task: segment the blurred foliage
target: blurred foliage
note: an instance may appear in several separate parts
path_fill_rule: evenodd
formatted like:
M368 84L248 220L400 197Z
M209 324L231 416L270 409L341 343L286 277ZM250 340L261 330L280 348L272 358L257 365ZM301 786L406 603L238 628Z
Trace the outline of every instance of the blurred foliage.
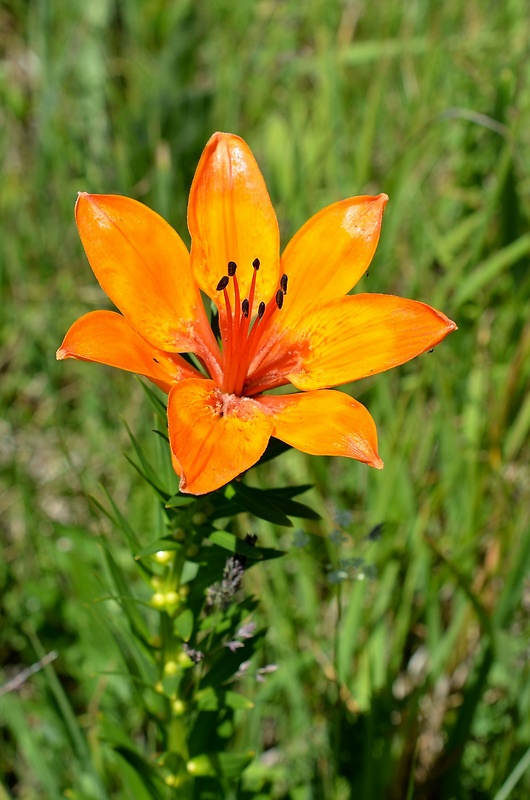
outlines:
M119 676L122 616L116 604L96 602L108 594L101 544L134 583L126 547L88 496L104 497L100 483L149 546L160 522L156 501L122 456L133 453L122 418L147 450L159 447L146 397L130 376L88 364L54 362L54 354L69 324L87 310L109 306L88 267L73 224L72 208L77 190L116 192L136 197L161 212L185 237L186 196L201 149L214 129L236 131L249 142L265 174L285 241L312 213L343 196L384 191L390 195L379 251L360 289L403 294L436 305L458 322L459 330L434 352L392 372L348 387L370 410L378 425L385 471L289 452L252 474L257 487L314 482L311 502L323 517L292 532L247 518L239 532L258 533L260 544L290 551L285 558L252 568L252 590L261 602L256 618L269 624L265 657L280 669L248 690L256 709L237 717L236 748L257 750L238 797L311 798L522 800L529 795L530 697L528 636L530 632L530 285L529 268L530 22L525 0L403 3L398 0L243 0L234 4L219 0L94 0L86 4L54 0L5 0L0 8L0 315L0 526L3 554L0 564L0 686L53 650L57 659L0 699L0 798L144 798L134 770L108 743L110 727L150 753L154 731L142 721L134 683Z

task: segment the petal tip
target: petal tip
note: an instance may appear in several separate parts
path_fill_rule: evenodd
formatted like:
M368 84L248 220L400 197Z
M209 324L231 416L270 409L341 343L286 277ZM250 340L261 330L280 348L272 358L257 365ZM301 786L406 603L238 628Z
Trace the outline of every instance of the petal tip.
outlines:
M98 194L94 194L84 191L78 191L75 206L75 215L77 220L78 213L82 211L85 213L96 213L102 211L100 203L97 201L100 199L110 199L118 196Z
M440 338L438 339L437 344L439 342L451 333L458 330L458 326L454 321L450 319L442 312L437 311L438 314L443 324L443 328L441 332Z
M77 222L79 212L83 204L91 199L91 195L85 191L78 191L74 209L74 214Z
M64 360L68 358L70 354L69 353L67 349L62 346L56 351L56 360Z
M224 144L227 146L231 144L240 144L243 140L235 134L221 131L217 131L210 137L204 149L207 152L218 150L216 149Z
M179 490L181 493L194 495L198 496L200 493L196 492L189 488L184 474L182 474L180 479L179 486Z
M226 139L236 139L241 141L241 137L236 134L226 131L215 131L209 139L209 143L215 141Z
M382 470L384 467L384 463L381 458L377 455L375 455L373 459L370 463L370 467L371 466L378 470Z

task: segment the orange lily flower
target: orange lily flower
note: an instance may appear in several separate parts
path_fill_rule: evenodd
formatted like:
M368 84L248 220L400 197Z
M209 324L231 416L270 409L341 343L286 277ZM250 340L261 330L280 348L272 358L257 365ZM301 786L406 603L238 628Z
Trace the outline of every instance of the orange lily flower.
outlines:
M57 359L73 358L102 363L144 375L168 394L169 439L174 467L183 493L202 494L221 487L256 463L264 452L271 435L308 454L347 456L381 469L375 424L366 408L344 393L328 389L392 368L434 347L457 326L442 313L420 302L381 294L346 294L367 270L377 246L387 195L361 196L337 202L314 215L291 240L280 260L278 223L262 176L248 145L236 135L215 133L208 142L197 167L189 198L188 223L192 241L191 255L177 233L156 213L133 199L119 196L79 194L75 211L78 230L91 267L105 292L121 312L94 311L74 322L57 353ZM217 310L220 343L212 330L201 296L201 291L213 301ZM263 394L287 383L302 391L289 394ZM184 358L180 353L193 353L196 359Z

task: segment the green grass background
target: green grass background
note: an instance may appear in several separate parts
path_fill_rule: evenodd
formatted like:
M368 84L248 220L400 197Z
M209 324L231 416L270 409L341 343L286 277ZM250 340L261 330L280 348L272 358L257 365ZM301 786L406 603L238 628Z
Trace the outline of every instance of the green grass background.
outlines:
M295 532L247 523L265 543L288 548L288 557L253 570L252 589L261 600L261 617L270 624L265 656L280 667L262 686L248 686L257 708L241 718L237 744L258 751L252 775L273 781L273 797L379 800L523 800L530 795L530 259L530 60L530 18L526 1L282 0L91 0L5 0L0 7L0 537L0 686L50 649L60 653L52 672L40 673L0 699L0 798L140 798L134 779L105 743L104 726L116 723L150 749L136 696L128 681L108 674L120 667L115 641L118 607L95 601L107 592L99 546L101 534L127 570L126 548L86 498L102 484L150 543L156 522L154 500L123 457L131 451L123 418L147 448L154 447L150 406L132 376L95 365L55 362L54 353L70 323L87 310L109 306L86 263L71 214L77 191L114 192L137 197L164 215L185 238L186 195L203 146L213 130L235 131L249 142L262 168L279 217L284 243L309 216L340 197L384 191L390 195L378 253L361 289L420 298L455 318L460 329L434 351L397 370L346 388L368 406L377 423L385 469L380 473L346 460L312 459L290 452L255 474L264 487L308 480L316 485L309 498L325 519ZM379 539L366 538L379 523L386 523Z

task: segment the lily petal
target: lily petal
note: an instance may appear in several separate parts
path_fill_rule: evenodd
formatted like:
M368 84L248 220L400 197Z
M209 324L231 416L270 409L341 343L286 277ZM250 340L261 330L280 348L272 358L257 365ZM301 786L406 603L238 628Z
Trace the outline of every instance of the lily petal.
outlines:
M286 330L275 348L254 371L252 382L256 385L260 374L270 370L279 349L297 354L297 364L286 377L300 390L314 390L347 383L397 366L432 348L458 326L442 313L423 303L394 296L377 294L359 294L332 301L306 315L295 329Z
M172 384L186 378L197 377L200 373L179 356L162 351L150 344L137 334L122 315L114 312L101 310L88 313L73 323L56 355L58 360L71 358L85 361L101 363L145 376L154 382L168 394Z
M173 452L171 450L171 458L172 466L175 472L178 476L180 479L182 476L182 468L179 461L178 460L175 456Z
M322 390L307 393L290 395L267 395L259 398L259 402L267 407L274 415L274 436L301 451L314 455L344 456L355 459L379 469L384 465L377 452L377 433L374 421L364 406L344 393L330 390Z
M275 213L262 175L249 147L240 137L225 133L216 133L209 140L200 159L191 188L188 209L188 226L192 238L191 259L193 273L202 290L215 301L219 300L217 285L222 276L226 275L228 261L237 263L237 274L241 299L248 298L253 270L252 263L257 257L261 264L255 292L255 309L261 300L267 302L277 290L279 278L279 229Z
M158 348L170 352L198 351L197 341L205 342L213 353L217 348L207 321L199 290L190 270L188 251L179 236L165 220L146 206L130 198L114 195L92 195L81 193L76 204L75 215L80 236L90 264L102 288L139 334Z
M282 271L288 275L288 295L278 322L282 328L291 326L315 303L321 304L343 296L355 285L369 267L379 241L383 212L388 199L386 193L375 196L359 196L338 202L325 208L308 220L288 244L282 256Z
M221 487L256 463L265 450L273 429L273 416L255 400L221 393L212 381L204 379L190 379L177 384L170 391L168 403L169 438L172 452L181 473L180 491L196 494L203 494Z

